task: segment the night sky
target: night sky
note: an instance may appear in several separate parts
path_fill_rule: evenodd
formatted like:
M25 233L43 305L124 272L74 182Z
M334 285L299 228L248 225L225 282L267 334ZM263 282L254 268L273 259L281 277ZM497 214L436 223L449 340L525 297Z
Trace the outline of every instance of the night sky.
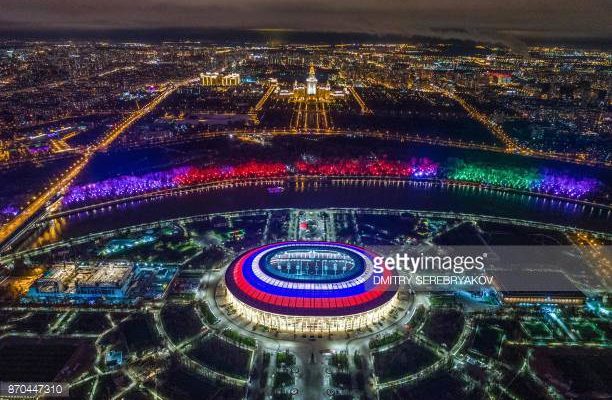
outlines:
M379 34L425 35L460 38L510 40L523 37L553 38L560 37L609 39L612 35L612 0L335 0L228 0L224 1L196 0L0 0L0 21L3 30L93 30L188 28L279 29L340 32L361 32Z

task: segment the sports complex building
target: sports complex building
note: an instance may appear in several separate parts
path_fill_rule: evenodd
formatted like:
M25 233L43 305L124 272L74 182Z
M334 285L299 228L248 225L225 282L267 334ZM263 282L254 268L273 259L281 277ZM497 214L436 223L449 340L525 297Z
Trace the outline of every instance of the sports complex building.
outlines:
M164 297L172 281L178 272L178 266L152 263L133 263L125 261L112 261L110 262L82 263L73 262L53 265L48 268L42 277L36 280L29 289L26 295L22 300L23 303L84 303L99 302L107 304L131 304L141 299L158 300Z
M397 302L398 296L397 287L387 284L374 284L373 258L375 254L363 248L346 244L323 242L284 242L262 246L246 252L231 263L226 272L227 300L240 316L248 321L281 331L300 333L329 332L341 332L359 329L378 322L389 314ZM393 272L386 270L379 275L390 276Z

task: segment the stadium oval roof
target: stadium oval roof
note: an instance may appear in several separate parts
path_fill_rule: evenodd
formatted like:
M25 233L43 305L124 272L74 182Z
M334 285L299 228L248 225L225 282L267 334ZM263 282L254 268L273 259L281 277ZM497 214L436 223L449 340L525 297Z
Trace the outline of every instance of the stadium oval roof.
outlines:
M373 268L374 253L361 247L347 244L327 242L302 242L284 242L265 245L246 252L233 261L226 271L225 282L229 291L240 301L252 307L267 312L295 316L338 316L362 313L376 308L391 300L398 288L375 277L390 277L392 272L386 269L381 273L376 273Z

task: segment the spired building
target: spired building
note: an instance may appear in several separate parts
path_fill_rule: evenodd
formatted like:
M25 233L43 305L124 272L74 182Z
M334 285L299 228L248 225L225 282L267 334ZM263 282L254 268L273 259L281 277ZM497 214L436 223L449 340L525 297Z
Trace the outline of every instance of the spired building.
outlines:
M305 132L309 131L322 132L327 131L330 126L330 116L328 112L329 104L339 95L343 98L344 92L332 94L329 84L319 85L315 72L315 67L311 63L305 85L296 81L294 84L289 101L295 104L290 124L293 130Z
M315 75L315 71L314 66L312 63L310 66L308 77L306 80L307 89L306 90L308 96L316 96L317 92L317 85L318 81Z
M301 102L309 102L314 104L316 102L329 102L331 95L331 89L329 85L330 84L320 85L316 76L314 64L310 63L309 72L305 82L305 85L296 81L293 86L292 97L294 101Z

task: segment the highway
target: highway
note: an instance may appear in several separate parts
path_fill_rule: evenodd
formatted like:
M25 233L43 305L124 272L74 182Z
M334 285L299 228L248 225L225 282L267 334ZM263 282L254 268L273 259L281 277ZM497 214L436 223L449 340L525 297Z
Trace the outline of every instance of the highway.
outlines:
M114 237L120 234L140 232L159 227L181 223L191 223L211 220L217 217L224 217L229 218L250 216L274 211L291 210L286 208L276 209L252 209L240 211L210 213L170 219L128 226L110 230L91 233L84 236L69 238L40 247L11 253L0 257L0 264L7 264L17 259L25 257L31 257L52 252L58 249L70 247L101 239L106 239ZM379 215L391 215L400 216L407 213L417 215L422 218L439 219L460 219L523 226L532 228L558 230L566 233L585 232L599 239L612 240L612 234L584 230L562 225L495 216L441 211L431 211L407 209L361 208L325 208L331 212L356 212Z
M311 130L307 129L277 129L253 128L221 131L205 131L187 135L178 135L174 137L168 137L143 141L137 140L130 140L122 143L122 149L131 149L151 147L165 145L175 145L222 137L269 137L290 135L327 136L338 136L362 138L371 138L390 141L424 144L428 145L509 154L515 154L525 157L564 162L595 167L612 168L612 162L598 161L589 159L572 154L539 151L530 149L520 148L515 144L508 146L497 146L429 136L423 136L406 132L372 131L368 130L354 131L336 128ZM55 153L32 160L38 162L47 162L76 153L86 151L86 147L72 147L61 153ZM22 159L0 163L0 167L9 167L30 161L30 159ZM257 112L253 111L250 115L253 120L257 117ZM503 132L497 125L496 131ZM486 119L483 124L489 126Z
M349 86L348 88L350 92L358 104L359 104L362 114L372 114L373 112L367 106L365 102L362 98L357 92L353 86Z
M145 142L135 140L122 143L123 148L138 148L189 143L201 140L222 137L244 137L257 136L266 137L300 135L315 137L341 136L353 138L371 138L383 140L411 143L416 143L437 146L519 155L525 157L548 160L552 160L595 167L612 168L612 162L606 162L586 159L570 154L545 152L541 151L520 149L516 147L509 148L500 146L482 144L442 138L421 136L417 134L391 132L387 131L371 131L367 130L357 131L338 129L319 130L273 129L262 129L247 129L220 131L205 131L193 134L149 140Z
M509 135L496 123L489 118L483 113L480 112L473 106L454 92L445 89L431 84L433 90L455 101L467 112L469 116L482 124L498 139L503 143L508 151L515 152L520 149L528 155L531 151L521 149L514 139Z
M133 125L137 121L153 110L164 100L179 87L192 81L191 79L174 84L168 84L162 91L145 106L133 112L119 124L112 129L98 142L86 148L82 156L77 160L65 171L54 179L51 185L44 190L41 194L33 198L16 217L0 228L0 244L3 244L37 214L49 202L63 193L80 173L88 164L97 152L106 150L116 139Z
M578 154L554 152L552 151L547 152L528 148L517 143L501 126L486 115L478 110L455 92L434 85L430 85L432 91L437 92L455 101L467 112L469 116L483 125L491 132L491 134L503 143L505 147L504 152L519 154L523 156L547 159L585 165L611 167L612 163L608 162L594 162L587 159L582 155Z

